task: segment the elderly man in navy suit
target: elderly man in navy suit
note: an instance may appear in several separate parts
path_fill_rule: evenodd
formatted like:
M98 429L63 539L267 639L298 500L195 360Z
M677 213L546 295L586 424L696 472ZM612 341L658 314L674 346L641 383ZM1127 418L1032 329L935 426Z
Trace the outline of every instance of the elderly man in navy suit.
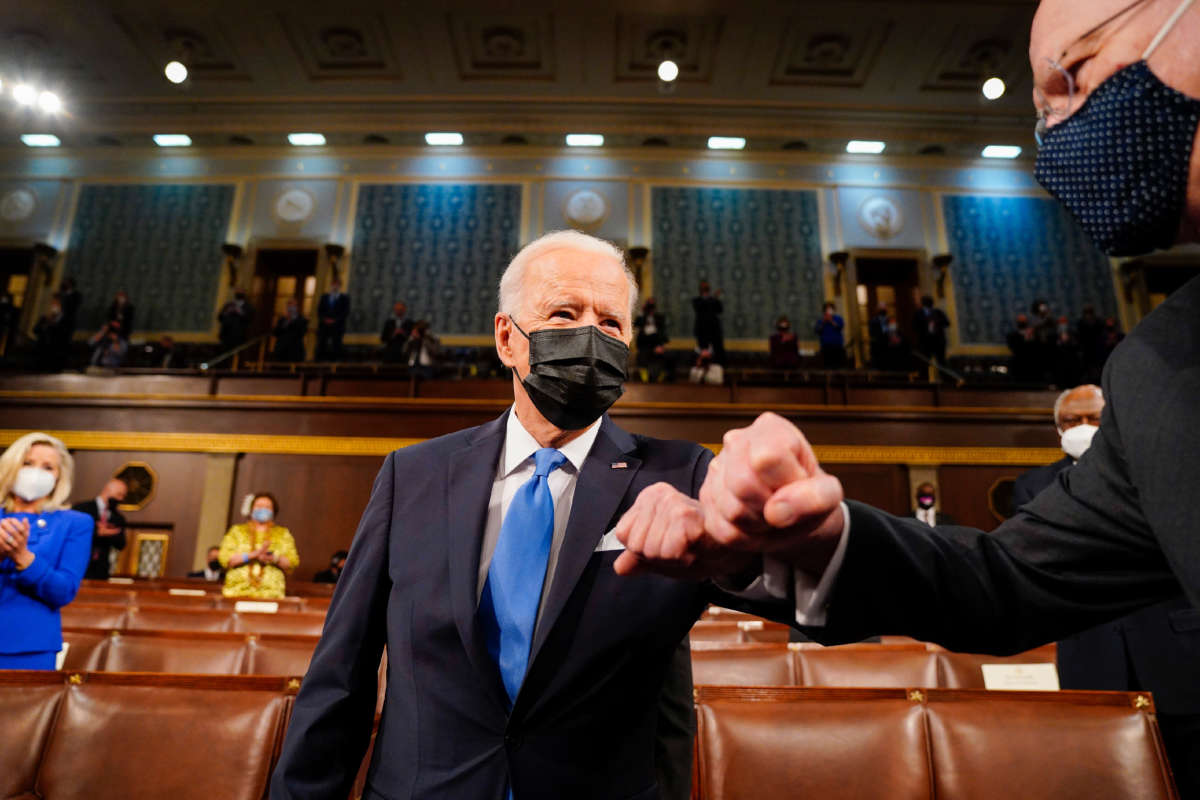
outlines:
M652 529L684 526L701 512L695 498L713 455L697 444L635 436L618 428L604 413L623 391L637 287L620 250L598 239L572 231L550 234L523 248L504 273L494 325L497 354L513 372L514 406L491 423L392 452L379 474L332 601L323 633L295 706L270 794L272 798L345 798L370 738L381 650L388 646L387 688L364 798L630 799L688 796L692 701L684 637L709 601L782 617L785 603L745 603L707 582L652 575L623 579L612 568L621 550L615 528L643 537ZM754 560L735 555L703 567L741 587L754 578Z

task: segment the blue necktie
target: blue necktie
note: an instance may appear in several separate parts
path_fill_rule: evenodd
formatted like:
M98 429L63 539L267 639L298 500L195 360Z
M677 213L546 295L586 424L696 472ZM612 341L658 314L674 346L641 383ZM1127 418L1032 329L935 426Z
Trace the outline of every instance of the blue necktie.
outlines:
M554 505L548 482L548 475L567 460L562 453L552 448L541 448L534 453L535 473L515 494L504 518L496 548L490 563L478 613L489 652L498 665L510 703L514 702L526 672L554 529Z

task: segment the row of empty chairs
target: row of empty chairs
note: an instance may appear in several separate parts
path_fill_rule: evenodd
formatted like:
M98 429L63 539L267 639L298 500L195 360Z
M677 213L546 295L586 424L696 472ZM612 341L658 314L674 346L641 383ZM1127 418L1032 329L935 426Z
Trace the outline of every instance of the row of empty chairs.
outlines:
M1024 653L1005 657L951 652L939 647L920 643L904 644L863 643L826 647L813 643L739 643L692 641L693 682L697 685L730 686L777 686L984 689L983 664L1055 664L1057 648L1052 644Z
M277 612L307 611L327 612L330 601L330 597L305 597L291 596L268 601L256 601L251 598L226 598L220 592L209 589L173 587L165 589L134 589L109 586L82 586L76 595L75 602L129 605L168 605L179 607L214 609L234 609L239 602L266 602L274 605Z
M279 634L216 633L189 631L161 631L73 629L63 630L64 641L68 646L61 669L71 671L141 672L228 675L264 675L303 676L306 672L319 637Z
M323 627L326 613L319 611L298 611L286 613L265 613L206 608L193 608L164 605L145 605L129 606L113 603L94 603L77 601L61 608L62 623L65 628L88 628L108 630L170 630L211 632L272 633L319 636Z
M198 589L208 593L220 594L223 586L219 583L206 581L200 578L156 577L157 578L116 576L106 579L83 579L80 589L113 589L127 591L149 591L166 592L172 589ZM289 596L329 599L336 587L332 584L290 579L286 582Z
M899 689L738 688L701 687L696 690L697 730L694 793L701 800L819 796L843 798L946 798L1053 800L1082 797L1176 800L1150 698L1139 694L1087 692L1042 693ZM132 797L169 797L173 800L262 800L300 681L295 678L195 676L65 672L5 672L0 681L0 798L122 800ZM362 791L362 766L354 795Z

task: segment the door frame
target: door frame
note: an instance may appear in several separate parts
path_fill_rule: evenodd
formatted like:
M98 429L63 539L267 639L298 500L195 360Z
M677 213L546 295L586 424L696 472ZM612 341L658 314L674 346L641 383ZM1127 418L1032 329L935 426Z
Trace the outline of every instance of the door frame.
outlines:
M922 294L934 295L934 283L930 268L930 258L926 249L887 248L851 248L849 261L843 276L842 296L845 300L846 325L855 335L852 355L857 368L863 368L868 362L865 346L858 333L867 321L859 318L856 289L858 284L858 259L885 260L906 260L915 262L918 291ZM951 309L951 298L946 296L944 309L951 320L953 330L957 330L957 321ZM900 319L897 324L905 325Z

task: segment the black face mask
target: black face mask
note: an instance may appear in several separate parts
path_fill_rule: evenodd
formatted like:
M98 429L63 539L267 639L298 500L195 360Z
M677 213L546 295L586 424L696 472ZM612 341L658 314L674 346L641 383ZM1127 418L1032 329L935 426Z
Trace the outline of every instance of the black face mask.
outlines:
M208 562L208 568L213 571L221 571L221 565L219 560L215 559Z
M562 430L579 430L587 427L607 411L622 394L629 354L628 346L594 326L542 329L527 335L513 319L513 324L529 341L529 374L521 381L524 389L537 410L551 423Z

